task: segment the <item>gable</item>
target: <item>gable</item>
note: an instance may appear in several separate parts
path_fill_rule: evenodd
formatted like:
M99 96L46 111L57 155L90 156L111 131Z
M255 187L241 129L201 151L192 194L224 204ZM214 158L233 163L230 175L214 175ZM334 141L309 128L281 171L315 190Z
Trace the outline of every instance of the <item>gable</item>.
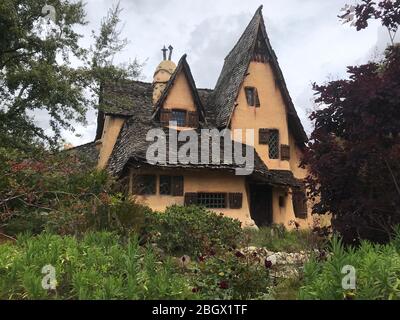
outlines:
M280 87L276 83L274 73L270 63L251 61L247 73L247 74L239 90L238 96L236 100L236 105L233 111L230 123L231 129L254 129L254 144L255 148L267 167L273 169L290 170L289 162L279 159L270 159L268 155L268 146L259 142L259 135L258 133L260 129L269 129L278 130L279 134L279 145L289 145L289 136L286 107ZM257 92L259 103L259 107L249 106L246 96L245 88L254 87ZM242 140L246 141L244 135Z
M295 137L298 144L302 145L308 139L305 133L286 86L286 84L275 53L272 48L267 35L261 11L262 5L256 12L243 34L235 46L225 59L225 62L212 96L209 102L216 111L216 122L218 127L226 127L230 126L234 110L237 104L237 99L248 72L251 61L264 63L268 62L273 72L276 83L280 88L283 99L287 109L288 123Z
M180 109L190 111L195 111L197 110L191 89L186 76L182 70L177 76L171 88L170 89L169 93L161 107L165 109Z
M186 53L179 61L178 65L168 82L164 91L155 106L155 110L153 114L154 119L160 120L161 109L170 109L175 108L180 109L173 104L176 103L185 109L191 112L196 111L199 119L204 122L205 120L205 115L204 108L201 101L189 66L186 60ZM189 110L190 107L193 107L193 110ZM191 105L188 108L187 105Z

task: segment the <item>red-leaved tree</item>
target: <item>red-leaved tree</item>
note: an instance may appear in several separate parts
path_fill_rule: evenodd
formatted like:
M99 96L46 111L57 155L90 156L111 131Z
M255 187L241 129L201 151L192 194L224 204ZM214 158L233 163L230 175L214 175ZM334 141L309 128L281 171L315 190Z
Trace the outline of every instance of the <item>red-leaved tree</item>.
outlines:
M389 240L394 226L400 223L400 45L393 45L387 48L384 59L380 62L373 62L355 67L348 67L349 79L332 81L324 85L313 85L317 96L315 102L321 107L309 117L314 121L315 127L303 159L303 165L309 167L307 182L310 192L310 197L318 200L313 209L314 213L321 214L332 213L332 227L341 234L345 242L352 243L365 239L380 242ZM364 1L359 7L355 7L355 26L364 26L367 20L377 17L389 25L399 25L399 20L387 20L383 14L373 12L384 8L389 12L398 12L400 1L386 1L376 4L370 1ZM389 2L397 7L391 10L386 6ZM362 13L366 8L370 11L368 15ZM398 15L391 15L397 19Z

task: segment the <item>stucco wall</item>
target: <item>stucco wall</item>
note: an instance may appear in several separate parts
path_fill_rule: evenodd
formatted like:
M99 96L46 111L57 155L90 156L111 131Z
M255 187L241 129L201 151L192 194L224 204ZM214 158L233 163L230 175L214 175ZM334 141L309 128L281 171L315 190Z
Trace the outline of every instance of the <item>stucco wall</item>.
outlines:
M112 116L106 116L105 119L103 132L101 141L99 145L100 150L99 155L98 168L101 169L105 168L112 152L119 134L122 127L125 121L125 118Z
M254 145L257 152L269 169L291 170L296 178L303 179L307 173L306 169L299 168L301 153L300 148L296 146L294 137L290 132L287 123L287 118L286 107L280 89L276 84L272 68L269 63L251 62L249 66L248 73L241 87L236 101L237 105L231 119L231 129L254 129ZM294 214L291 190L289 189L273 188L273 219L274 223L281 223L288 227L294 226L289 222L294 221L299 223L301 227L308 227L312 225L311 208L311 203L308 204L308 219L296 219ZM280 144L286 144L290 146L290 160L270 159L268 153L268 145L259 145L259 133L259 128L278 129ZM245 93L245 86L257 88L260 104L259 108L248 106ZM285 207L279 207L279 196L285 196ZM245 135L241 138L245 141Z
M138 195L134 197L139 202L147 205L153 209L158 211L162 211L168 206L175 204L184 205L184 197L176 197L159 194L159 175L184 175L184 193L189 192L223 192L227 193L231 192L243 194L242 209L213 209L217 212L220 212L229 217L237 219L241 221L243 226L248 226L254 224L250 216L249 201L247 195L246 188L245 177L226 173L208 170L197 171L167 170L137 170L131 169L131 181L134 180L135 175L140 174L153 174L157 175L157 190L156 195L148 195L144 196Z
M249 66L248 73L239 92L237 100L237 105L231 119L231 129L254 129L254 145L257 152L270 169L290 170L290 166L288 161L282 161L279 159L269 159L268 152L268 145L259 145L259 138L258 133L260 128L279 129L279 134L280 144L289 144L289 136L287 123L286 108L279 88L275 83L273 72L269 64L257 62L251 62ZM256 87L258 92L260 103L260 108L248 107L244 88L247 86ZM242 140L245 141L244 135Z
M167 109L183 109L189 111L196 111L195 105L188 82L184 73L180 72L177 76L173 85L170 90L169 94L164 103L163 107Z

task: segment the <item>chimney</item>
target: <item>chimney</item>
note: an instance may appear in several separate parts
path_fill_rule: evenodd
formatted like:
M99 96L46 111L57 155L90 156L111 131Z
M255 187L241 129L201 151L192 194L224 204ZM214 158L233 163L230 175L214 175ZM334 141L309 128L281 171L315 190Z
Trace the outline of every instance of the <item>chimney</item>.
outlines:
M153 105L157 105L156 104L164 91L167 83L172 75L176 68L175 63L171 60L173 48L170 44L168 49L164 46L161 50L163 54L163 59L157 67L154 74L153 79ZM167 58L167 51L169 50L168 61Z

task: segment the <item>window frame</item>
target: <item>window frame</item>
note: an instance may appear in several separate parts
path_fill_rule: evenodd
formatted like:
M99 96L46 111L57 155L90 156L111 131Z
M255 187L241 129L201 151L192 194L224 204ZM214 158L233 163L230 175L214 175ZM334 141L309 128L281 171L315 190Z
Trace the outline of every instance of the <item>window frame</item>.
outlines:
M159 178L159 195L162 196L167 196L172 195L172 176L168 175L160 175ZM169 187L168 185L169 190L168 193L166 193L162 192L162 180L163 178L167 178L169 181L168 180Z
M278 129L269 129L268 138L268 155L269 159L274 160L279 160L280 158L280 134ZM274 137L274 134L276 134L276 142L275 140L276 146L273 147L276 147L276 155L271 155L272 150L271 146L271 142Z
M204 207L208 209L224 209L228 208L228 194L224 192L197 192L197 204ZM224 197L219 200L213 199L211 198L207 200L209 201L213 201L213 200L221 202L220 203L220 205L210 204L201 203L202 199L204 202L204 198L208 199L207 198L206 196L220 196ZM202 196L204 196L203 200Z
M134 184L134 194L142 196L146 196L155 195L157 194L157 175L151 174L139 174L134 177L133 186ZM151 185L147 186L145 186L140 190L138 190L138 184L141 183L140 181L135 181L135 179L141 179L145 178L152 178ZM148 192L148 188L152 188L150 190L152 191ZM142 181L143 184L145 182L143 181Z
M170 120L171 122L175 121L177 123L177 127L187 127L188 125L188 111L185 109L173 108L175 109L171 109L171 113ZM178 121L174 119L174 113L181 113L184 117L184 122L182 126Z
M246 86L245 89L245 93L247 104L247 105L251 107L255 107L256 105L256 88L251 86ZM251 97L249 97L249 92L251 92Z
M178 176L170 175L162 174L164 175L159 175L159 188L158 188L160 197L161 196L169 196L178 197L183 196L184 192L184 176L182 175ZM162 179L164 178L168 178L169 182L169 192L167 193L162 192L161 187L162 189Z
M260 102L257 88L253 86L247 86L243 89L245 89L245 93L247 104L250 107L260 108ZM251 90L251 97L249 97L248 93L250 92Z

